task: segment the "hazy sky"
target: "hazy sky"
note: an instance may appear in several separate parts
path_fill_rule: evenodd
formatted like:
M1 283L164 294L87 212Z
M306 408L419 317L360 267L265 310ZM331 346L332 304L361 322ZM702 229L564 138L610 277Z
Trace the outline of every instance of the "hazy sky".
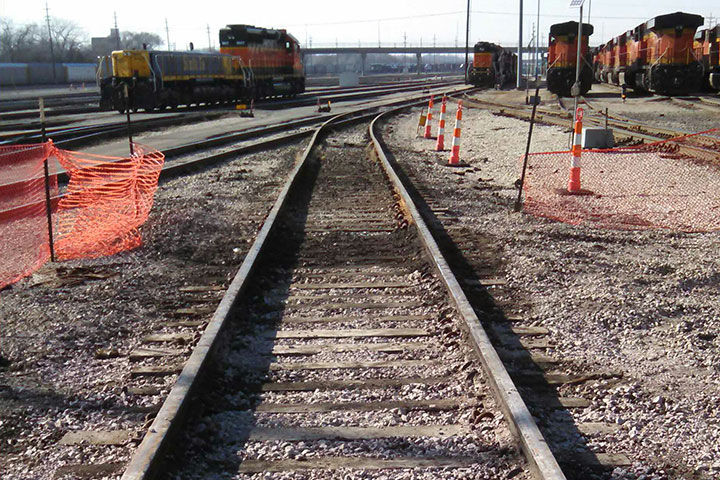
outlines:
M186 2L159 0L155 1L125 0L121 2L82 2L75 0L47 0L51 17L73 20L83 28L88 36L107 36L113 24L113 12L117 13L118 25L121 30L148 31L159 34L165 40L165 18L169 23L170 43L183 50L191 40L199 49L208 45L207 25L210 29L210 40L217 47L218 29L228 23L251 24L258 26L286 28L304 44L312 40L313 46L346 45L377 45L379 39L385 45L419 44L430 45L435 41L439 45L464 44L466 0L414 0L410 1L372 0L350 1L291 0L247 1L207 0ZM598 44L656 15L682 10L706 16L706 26L710 15L720 15L720 3L716 0L585 0L585 14L590 6L591 22L596 28L590 44ZM473 0L471 10L471 44L480 40L492 41L507 45L517 44L519 0ZM45 0L0 0L0 17L12 19L16 23L44 22ZM578 9L568 8L569 0L540 0L540 22L541 40L546 41L548 29L551 24L578 18ZM525 0L524 5L524 44L529 40L537 12L538 0Z

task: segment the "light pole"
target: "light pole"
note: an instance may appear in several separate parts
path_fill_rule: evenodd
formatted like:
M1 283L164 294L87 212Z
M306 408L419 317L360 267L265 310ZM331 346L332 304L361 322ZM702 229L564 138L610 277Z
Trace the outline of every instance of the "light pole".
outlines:
M574 97L573 124L574 125L577 119L577 111L579 98L581 91L580 85L581 65L581 49L583 25L583 8L584 0L571 0L569 7L579 7L579 19L578 32L576 40L576 76L575 83L572 88L571 91Z
M469 29L471 0L467 1L466 26L466 31L465 54L465 58L464 67L465 73L464 77L465 81L465 85L469 83L468 73L469 69L468 61L469 53Z
M519 0L519 36L517 53L518 61L516 83L516 89L522 89L522 69L523 65L522 54L523 28L523 0Z
M536 84L539 80L539 52L540 30L540 0L538 0L537 5L537 19L536 24L537 28L536 33L535 58L535 78Z

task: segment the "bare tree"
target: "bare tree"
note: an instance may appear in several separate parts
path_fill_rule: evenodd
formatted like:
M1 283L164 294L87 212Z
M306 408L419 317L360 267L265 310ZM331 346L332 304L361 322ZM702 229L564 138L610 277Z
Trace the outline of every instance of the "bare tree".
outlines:
M123 31L121 34L121 44L124 49L141 49L144 43L150 51L151 50L164 44L164 43L160 36L154 33L142 32L137 32Z
M88 41L85 32L75 23L68 20L58 19L54 19L51 23L51 27L55 49L58 61L63 62L67 62L80 61L86 57Z
M51 60L49 45L49 37L46 27L36 24L15 25L10 19L0 19L0 61L15 62L47 62ZM71 21L60 19L51 19L51 28L56 62L94 62L94 57L91 53L85 32L78 25Z
M18 62L25 61L28 51L34 50L39 42L40 36L40 31L37 24L28 24L16 26L10 19L2 18L0 21L0 60L8 62Z

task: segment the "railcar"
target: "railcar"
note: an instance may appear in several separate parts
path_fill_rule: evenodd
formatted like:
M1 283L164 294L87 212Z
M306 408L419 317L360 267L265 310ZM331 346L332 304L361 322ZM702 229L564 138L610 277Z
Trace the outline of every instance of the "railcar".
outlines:
M695 37L695 57L703 64L704 76L703 83L705 88L710 88L714 90L720 90L720 24L712 28L698 31Z
M230 25L220 30L220 52L241 59L242 63L250 69L253 83L257 97L264 97L282 95L295 95L305 91L305 78L299 41L285 30L269 29L246 25Z
M479 42L474 45L473 63L469 75L469 79L470 83L476 86L503 86L513 81L516 76L517 60L517 56L513 53L493 43L487 42Z
M628 65L624 83L635 89L668 95L680 95L699 90L702 83L703 67L693 52L693 46L696 29L704 23L703 16L679 12L658 16L636 27L629 38Z
M590 24L583 23L581 31L581 38L579 42L577 38L579 27L578 22L572 21L553 25L550 27L548 55L547 86L548 90L560 96L569 96L576 77L576 64L578 44L580 44L581 61L580 84L580 93L585 94L590 90L593 77L593 68L591 54L589 47L589 36L593 34L595 28Z

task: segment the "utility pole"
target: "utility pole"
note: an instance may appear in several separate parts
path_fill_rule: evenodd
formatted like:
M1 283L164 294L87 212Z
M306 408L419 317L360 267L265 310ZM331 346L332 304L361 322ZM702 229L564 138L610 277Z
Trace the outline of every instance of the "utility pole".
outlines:
M471 0L467 0L466 25L466 31L465 54L464 71L465 84L469 83L468 75L469 69L468 61L469 57L469 42L470 20L470 16Z
M381 46L381 24L379 20L378 22L378 48L382 47Z
M404 48L407 48L407 34L405 31L403 36L404 40Z
M207 30L208 40L208 50L211 51L212 51L212 45L211 38L210 27L208 23L206 26Z
M540 0L538 0L537 5L537 19L536 23L537 27L536 37L535 54L535 77L536 83L539 82L539 71L540 55L539 51L540 33Z
M581 64L582 35L583 31L583 6L584 0L572 0L570 5L573 7L579 6L579 21L578 32L576 40L576 79L571 92L574 97L573 120L573 126L577 120L577 112L579 99L581 88L580 89Z
M50 24L49 9L47 2L46 3L46 18L48 30L49 40L49 44L51 57L53 76L54 83L57 83L57 79L55 61L54 51L53 46L52 33Z
M516 77L516 89L522 89L522 72L523 60L522 56L523 34L523 0L519 0L519 37L517 51L518 63Z
M120 42L120 37L117 20L117 15L115 11L114 14L114 25L116 40L116 49L119 50L121 49Z
M170 46L169 27L167 17L165 19L166 34L167 44L167 50L170 51Z

